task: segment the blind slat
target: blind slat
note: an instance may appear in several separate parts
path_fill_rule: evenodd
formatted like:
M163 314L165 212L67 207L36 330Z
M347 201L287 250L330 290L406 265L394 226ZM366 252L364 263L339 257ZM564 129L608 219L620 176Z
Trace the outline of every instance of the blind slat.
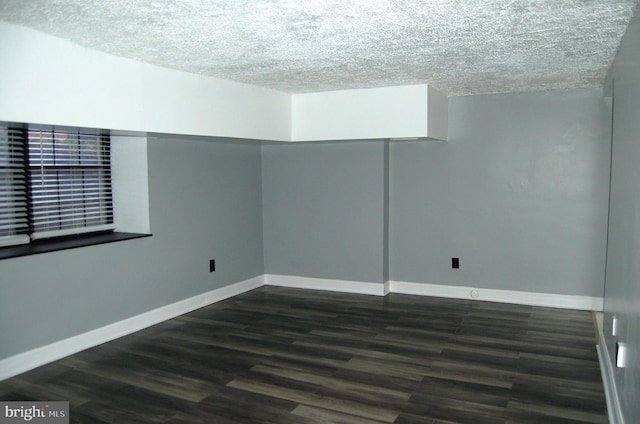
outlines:
M109 216L109 214L104 213L104 208L100 206L95 207L91 207L74 210L67 213L63 215L59 215L56 210L49 210L33 213L42 219L56 218L65 219L72 217L95 216L93 215L105 216Z

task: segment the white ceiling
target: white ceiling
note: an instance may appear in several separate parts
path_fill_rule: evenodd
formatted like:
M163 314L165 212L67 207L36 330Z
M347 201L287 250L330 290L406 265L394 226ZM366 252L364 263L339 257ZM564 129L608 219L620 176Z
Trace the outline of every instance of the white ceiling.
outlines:
M601 87L610 64L638 0L0 0L0 19L30 27L94 49L170 68L258 85L292 93L428 83L450 95L460 95L584 87Z

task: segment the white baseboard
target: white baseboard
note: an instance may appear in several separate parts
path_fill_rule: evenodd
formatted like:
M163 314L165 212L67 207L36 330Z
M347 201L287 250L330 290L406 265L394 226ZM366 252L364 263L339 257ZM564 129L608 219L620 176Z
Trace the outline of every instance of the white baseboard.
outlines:
M390 292L415 295L474 300L548 307L568 309L603 311L603 298L595 297L552 294L505 290L442 285L417 283L397 281L389 281Z
M392 293L400 293L414 295L489 301L561 308L601 311L603 307L603 298L576 296L451 286L394 281L379 283L326 279L281 275L266 274L240 282L167 305L115 323L0 360L0 381L70 355L129 334L194 310L266 285L382 296Z
M78 352L132 333L189 312L265 285L263 275L188 298L97 329L6 358L0 361L0 381Z
M377 283L327 279L283 275L265 274L265 285L316 290L321 290L380 296L384 296L388 293L385 283Z
M597 297L579 296L492 289L485 289L469 287L428 284L394 281L378 283L325 279L284 275L265 274L265 284L269 285L294 288L332 291L383 296L389 293L398 293L414 295L476 300L570 309L599 311L603 310L603 298Z
M608 415L610 424L625 424L620 401L615 383L614 376L615 372L612 361L607 348L604 344L604 336L601 331L599 335L600 342L597 347L598 356L607 405Z

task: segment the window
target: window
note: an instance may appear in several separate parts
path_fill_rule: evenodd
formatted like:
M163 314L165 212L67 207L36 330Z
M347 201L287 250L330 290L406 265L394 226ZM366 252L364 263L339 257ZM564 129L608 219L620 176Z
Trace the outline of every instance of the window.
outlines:
M113 212L111 195L110 146L108 135L36 130L29 129L28 134L28 166L32 239L113 229Z
M28 212L26 182L25 155L25 148L24 131L12 129L0 126L0 246L25 243L29 241L28 234Z
M36 128L23 129L0 127L0 245L20 244L35 239L109 230L114 229L111 185L110 142L109 135L100 133L48 130Z

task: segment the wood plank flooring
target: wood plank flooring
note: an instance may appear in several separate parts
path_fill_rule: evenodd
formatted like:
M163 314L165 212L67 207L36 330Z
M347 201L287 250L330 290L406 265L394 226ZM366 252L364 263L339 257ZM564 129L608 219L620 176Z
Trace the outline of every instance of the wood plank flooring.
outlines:
M200 423L392 423L403 424L506 423L607 423L606 405L596 352L592 315L588 312L392 294L382 297L270 287L264 287L77 354L0 383L0 400L69 400L72 423Z

